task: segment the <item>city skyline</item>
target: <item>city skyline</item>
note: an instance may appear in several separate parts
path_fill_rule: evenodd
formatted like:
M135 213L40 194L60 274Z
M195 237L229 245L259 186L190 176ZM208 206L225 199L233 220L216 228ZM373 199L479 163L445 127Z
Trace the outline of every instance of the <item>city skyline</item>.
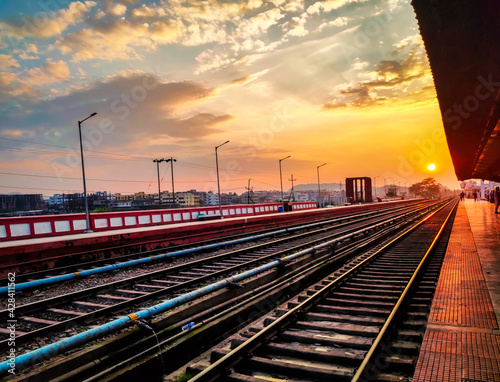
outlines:
M243 193L249 178L255 190L280 189L278 159L291 155L283 164L283 184L292 175L301 183L316 183L317 166L328 163L320 169L321 183L338 183L347 177L364 176L375 178L378 186L386 179L410 185L430 176L451 189L459 188L447 147L429 65L412 7L408 1L352 1L348 0L296 1L205 2L108 0L98 1L43 1L22 3L10 0L0 3L0 116L1 193L40 191L45 194L82 192L78 123L93 113L98 114L82 124L87 192L106 190L125 193L157 191L155 158L174 158L175 189L217 190L214 148L227 140L231 141L218 151L222 192ZM162 162L159 170L165 189L169 189L170 166ZM436 171L426 169L429 163L436 164Z

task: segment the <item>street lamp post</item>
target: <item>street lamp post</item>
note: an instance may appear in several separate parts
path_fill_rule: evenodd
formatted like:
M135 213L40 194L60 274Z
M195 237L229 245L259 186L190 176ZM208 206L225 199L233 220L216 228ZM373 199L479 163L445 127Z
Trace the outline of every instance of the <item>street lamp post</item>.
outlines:
M219 204L219 214L221 219L223 218L222 214L221 205L221 201L220 184L219 179L218 160L218 156L217 152L218 148L228 143L229 141L229 140L215 147L216 163L217 181L218 188Z
M282 206L283 212L285 211L284 204L283 190L282 179L282 175L281 162L291 157L290 155L284 158L279 160L280 177L281 193Z
M81 121L78 121L79 135L81 153L82 175L83 179L84 197L85 208L86 218L86 228L84 232L85 233L89 233L93 231L90 228L90 221L88 208L88 204L86 186L85 173L84 166L83 147L82 143L81 124L88 119L96 115L98 113L94 112L89 116Z
M171 174L172 188L172 192L173 198L172 205L175 205L175 197L174 182L173 165L174 161L175 163L176 161L177 160L172 157L164 161L167 162L171 162Z
M320 190L320 181L319 172L319 168L325 165L326 165L326 163L322 163L324 164L317 166L317 170L318 186L318 208L320 205L320 195L321 197Z

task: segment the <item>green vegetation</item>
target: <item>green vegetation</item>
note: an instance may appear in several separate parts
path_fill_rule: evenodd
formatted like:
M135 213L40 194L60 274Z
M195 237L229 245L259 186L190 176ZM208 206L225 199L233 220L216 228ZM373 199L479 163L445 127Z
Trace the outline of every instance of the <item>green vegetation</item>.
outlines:
M439 198L440 194L440 190L443 186L436 182L436 181L433 177L429 177L418 183L413 184L409 189L410 194L417 196L419 196L430 199Z

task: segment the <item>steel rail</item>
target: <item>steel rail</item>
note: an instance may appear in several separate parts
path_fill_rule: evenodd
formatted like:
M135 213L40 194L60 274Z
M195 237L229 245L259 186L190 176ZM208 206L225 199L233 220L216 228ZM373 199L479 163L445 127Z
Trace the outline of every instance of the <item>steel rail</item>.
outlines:
M429 257L431 252L433 251L452 215L459 201L456 201L450 212L441 226L439 230L418 266L411 277L393 309L365 356L361 364L350 382L357 382L361 380L362 376L365 372L370 364L383 339L388 334L388 330L393 322L394 319L399 312L412 287L414 282L423 268Z
M335 279L318 291L274 321L243 343L191 379L190 382L199 382L216 381L226 375L232 366L249 356L264 343L271 340L275 335L296 320L299 315L308 311L315 303L321 299L341 282L347 279L352 275L369 264L374 258L378 257L385 251L395 245L415 231L419 227L441 210L446 207L448 203L427 216L419 222L385 245L377 251Z
M129 326L142 319L146 320L173 308L221 289L248 278L267 271L273 268L280 267L285 263L299 258L324 248L333 246L340 238L316 246L273 261L268 263L209 285L197 290L185 293L177 297L153 306L120 318L65 339L45 346L35 350L16 357L15 361L16 367L20 370L30 366L40 361L49 359L56 355L102 337L110 333ZM4 374L11 366L7 361L0 364L0 375ZM352 233L346 236L352 236Z
M239 303L232 300L222 303L222 308L228 306L228 308L219 311L215 307L206 312L200 314L207 314L207 318L195 319L195 316L178 323L178 329L182 324L194 321L196 323L191 329L191 331L201 328L215 321L219 318L229 314L267 295L274 290L294 282L320 268L328 267L338 263L365 249L371 248L379 242L398 230L406 223L401 223L396 226L391 226L382 231L378 231L375 236L370 236L357 243L354 248L350 246L337 251L333 258L329 252L314 260L314 264L310 264L304 265L279 279L257 289L245 293L237 298ZM153 341L154 345L132 355L126 359L114 364L86 379L82 382L91 382L99 380L103 377L115 372L121 373L135 363L142 363L141 359L152 357L158 354L158 350L182 338L190 335L190 333L184 332L180 332L158 343Z
M190 280L122 302L90 312L85 315L76 316L57 323L34 330L26 334L17 336L16 340L17 344L23 344L35 337L63 328L72 323L89 323L90 317L94 320L107 314L123 311L129 307L159 297L190 288L214 278L224 277L231 273L236 272L267 260L282 257L292 252L314 245L321 246L317 243L328 239L323 237L291 247L230 267ZM48 307L59 306L70 301L87 296L94 295L100 291L110 288L122 287L131 283L167 275L183 269L201 265L232 256L240 252L244 253L253 250L290 241L290 237L273 242L254 246L209 258L198 260L155 272L126 279L83 290L17 307L15 312L19 316L26 315ZM384 220L378 224L368 223L360 227L356 227L340 232L334 236L338 242L351 239L355 236L361 234L366 230L370 230L377 226L384 226L389 220ZM424 206L411 213L406 212L397 217L393 217L389 221L406 218L410 215L415 214L422 210L427 210L431 206ZM309 236L313 233L307 232L294 236L297 238ZM0 348L5 347L8 339L0 341ZM8 314L8 310L0 311L0 316ZM350 223L343 223L342 226L350 225ZM317 231L324 231L329 229L324 228ZM336 225L335 229L340 228Z
M273 231L220 242L187 248L156 255L150 255L137 259L112 264L65 274L37 279L25 282L16 282L16 291L20 291L32 289L76 279L80 279L97 274L110 272L125 268L146 264L179 256L189 255L205 251L262 239L282 234L290 233L299 230L307 229L328 224L334 224L338 221L342 222L346 220L350 222L354 219L361 221L374 218L373 215L382 216L396 212L392 208L391 211L383 210L377 210L377 212L370 212L342 217L325 221L291 227ZM8 293L8 287L0 287L0 295ZM335 227L326 227L323 230L331 229ZM341 226L348 223L339 223L338 226ZM404 209L407 206L396 208Z

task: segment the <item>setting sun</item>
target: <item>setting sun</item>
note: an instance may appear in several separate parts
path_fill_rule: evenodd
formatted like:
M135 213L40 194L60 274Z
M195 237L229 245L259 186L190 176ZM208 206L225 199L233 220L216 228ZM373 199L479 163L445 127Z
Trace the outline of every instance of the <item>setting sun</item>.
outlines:
M436 167L435 164L429 164L427 168L429 169L427 170L434 171Z

